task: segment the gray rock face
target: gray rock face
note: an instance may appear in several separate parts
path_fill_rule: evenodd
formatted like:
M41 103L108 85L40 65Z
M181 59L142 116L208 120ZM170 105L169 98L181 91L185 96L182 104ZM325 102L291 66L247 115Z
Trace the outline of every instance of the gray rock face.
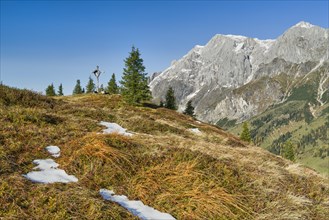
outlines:
M272 79L283 73L296 77L301 77L321 67L328 59L329 40L328 36L329 30L304 22L300 22L286 31L275 40L262 40L242 36L228 35L216 35L204 46L196 46L181 59L172 63L170 67L154 77L150 84L155 103L165 99L165 95L170 85L174 89L179 111L183 111L187 102L192 99L198 119L215 124L221 118L235 119L242 121L262 112L270 105L282 101L287 93L280 83ZM245 90L249 93L241 93L240 90Z
M148 83L149 83L156 77L162 73L160 72L155 72L149 76L148 79Z

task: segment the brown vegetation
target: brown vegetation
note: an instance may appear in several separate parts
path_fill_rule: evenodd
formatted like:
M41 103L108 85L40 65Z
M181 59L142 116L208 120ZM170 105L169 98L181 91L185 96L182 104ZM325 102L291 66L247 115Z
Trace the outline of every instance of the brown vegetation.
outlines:
M329 181L312 170L300 166L261 149L242 142L236 137L216 127L195 121L190 117L167 109L129 106L122 101L119 95L110 96L93 94L68 97L49 98L33 93L0 86L0 218L9 219L67 219L71 218L86 219L137 219L122 207L102 199L98 192L100 188L112 189L118 194L125 194L131 199L137 199L161 211L170 213L178 219L324 219L329 215ZM56 160L62 168L79 179L79 183L63 184L35 184L25 179L22 175L32 170L34 159L50 157L43 148L49 145L58 145L61 149L61 157ZM103 127L98 124L100 120L115 122L133 132L135 136L127 137L116 134L99 134ZM187 129L198 127L202 134L195 134Z

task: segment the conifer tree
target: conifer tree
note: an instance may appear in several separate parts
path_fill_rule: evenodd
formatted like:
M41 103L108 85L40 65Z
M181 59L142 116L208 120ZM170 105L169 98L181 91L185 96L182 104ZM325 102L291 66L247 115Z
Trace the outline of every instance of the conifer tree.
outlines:
M161 99L159 106L160 107L164 107L164 103Z
M147 76L146 75L142 57L141 59L139 50L134 47L132 47L129 57L125 59L125 66L122 78L120 82L122 86L121 91L123 98L129 103L134 104L138 104L144 101L151 100L151 93L149 89Z
M95 89L95 85L93 80L90 76L86 87L86 93L93 93Z
M241 140L245 141L250 143L251 141L251 137L250 132L248 127L248 123L246 122L244 122L243 125L243 129L241 134L240 137Z
M47 87L46 90L46 95L49 96L56 96L55 88L54 87L53 83Z
M187 103L186 107L183 113L190 116L195 117L194 110L194 106L193 108L192 102L190 99Z
M177 109L176 104L176 102L173 88L171 87L170 86L166 94L166 98L165 107L169 109L175 110Z
M80 82L80 80L77 80L75 87L74 86L73 94L82 94L83 93L82 90Z
M289 141L288 141L284 143L283 148L281 151L281 155L285 158L292 161L295 161L295 156L293 144Z
M118 89L118 85L116 83L115 74L113 73L111 78L109 82L108 81L108 85L106 91L110 94L117 94L119 93Z
M63 89L62 82L59 86L58 90L57 94L58 92L58 96L63 96L64 94L63 93Z

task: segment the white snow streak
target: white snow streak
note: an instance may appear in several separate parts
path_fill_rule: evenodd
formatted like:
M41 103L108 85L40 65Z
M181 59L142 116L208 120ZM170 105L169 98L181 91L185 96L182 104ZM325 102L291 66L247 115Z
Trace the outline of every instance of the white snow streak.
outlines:
M133 134L125 131L128 129L125 129L119 125L115 123L111 123L102 121L98 124L108 127L105 129L103 129L103 134L117 133L125 136L132 136Z
M197 95L197 93L201 90L199 89L194 92L190 94L186 97L186 100L190 100L191 99L195 96Z
M328 90L326 89L324 89L323 86L325 82L329 79L329 73L326 73L322 75L320 79L318 90L317 96L317 100L320 104L322 107L324 104L321 99L322 99L323 94Z
M119 204L125 208L134 215L137 216L143 220L174 220L175 218L169 214L167 213L163 213L151 207L144 205L142 201L136 200L129 200L126 196L122 195L116 195L113 191L105 189L100 189L99 193L103 198L103 199L111 201Z

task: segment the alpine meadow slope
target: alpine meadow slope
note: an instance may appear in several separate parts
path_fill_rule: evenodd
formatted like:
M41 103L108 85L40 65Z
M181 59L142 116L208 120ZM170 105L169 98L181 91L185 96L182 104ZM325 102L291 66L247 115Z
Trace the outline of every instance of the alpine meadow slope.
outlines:
M246 143L217 127L197 121L191 117L147 103L140 106L130 106L118 95L84 94L72 96L48 97L26 90L20 90L0 85L0 205L0 219L138 219L123 207L114 202L104 200L98 190L103 189L128 197L121 197L124 201L139 200L145 205L164 213L168 213L177 219L326 219L329 214L329 181L311 169L284 159L258 147ZM33 159L51 157L48 146L59 146L56 152L60 149L60 155L54 159L59 168L76 177L79 181L68 183L37 184L22 176L34 168ZM109 128L123 130L131 135L123 135L114 133L106 134Z

